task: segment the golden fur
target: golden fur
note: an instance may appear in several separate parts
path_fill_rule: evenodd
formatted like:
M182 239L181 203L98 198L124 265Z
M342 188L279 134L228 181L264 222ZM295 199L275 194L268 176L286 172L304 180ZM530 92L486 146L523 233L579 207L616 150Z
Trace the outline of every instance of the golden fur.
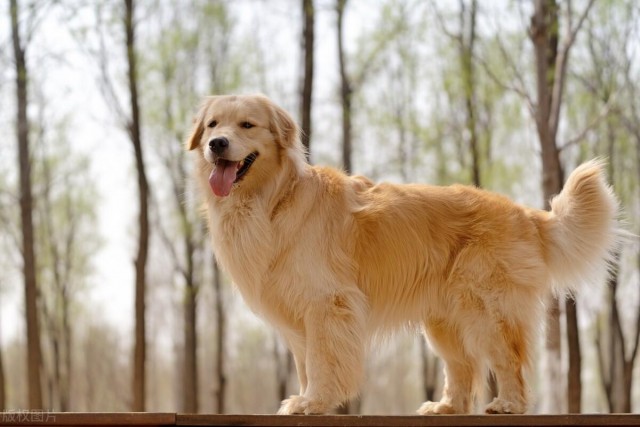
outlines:
M475 390L484 379L487 367L494 371L500 394L485 408L488 413L524 413L528 407L525 372L531 365L536 336L544 315L543 301L549 293L574 290L583 279L594 280L598 271L605 271L616 236L617 201L606 184L600 161L587 162L571 174L562 193L553 200L551 212L523 207L502 196L469 186L375 184L361 176L350 177L335 169L306 165L297 126L287 113L263 96L216 96L205 99L186 147L201 150L195 162L207 213L215 257L234 282L251 309L277 327L294 355L301 391L283 402L279 414L323 413L358 393L363 377L363 359L370 337L407 325L420 325L432 347L444 359L446 381L441 402L425 402L417 412L424 414L471 413ZM228 196L219 198L211 190L210 178L215 160L208 143L218 136L228 138L229 146L220 157L238 162L253 152L260 154L242 180L234 184Z

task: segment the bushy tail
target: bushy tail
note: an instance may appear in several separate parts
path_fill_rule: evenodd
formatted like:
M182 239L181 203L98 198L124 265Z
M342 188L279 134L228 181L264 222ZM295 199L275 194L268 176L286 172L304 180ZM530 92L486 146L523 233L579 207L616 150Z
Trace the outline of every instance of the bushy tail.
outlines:
M619 206L618 201L605 179L604 162L600 160L593 160L579 166L569 177L561 193L551 201L551 212L547 226L545 240L548 267L550 271L554 291L562 293L576 291L583 283L603 283L614 256L614 252L622 236L617 220Z

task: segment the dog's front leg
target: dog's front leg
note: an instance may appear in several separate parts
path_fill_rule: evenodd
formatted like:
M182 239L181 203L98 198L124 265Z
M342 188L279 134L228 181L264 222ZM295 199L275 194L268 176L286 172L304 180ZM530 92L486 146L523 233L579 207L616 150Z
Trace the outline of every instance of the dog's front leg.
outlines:
M306 347L306 387L301 395L294 395L282 402L279 414L318 414L325 413L342 402L357 394L363 377L364 341L365 322L367 310L366 297L357 289L349 289L335 292L311 303L305 317Z

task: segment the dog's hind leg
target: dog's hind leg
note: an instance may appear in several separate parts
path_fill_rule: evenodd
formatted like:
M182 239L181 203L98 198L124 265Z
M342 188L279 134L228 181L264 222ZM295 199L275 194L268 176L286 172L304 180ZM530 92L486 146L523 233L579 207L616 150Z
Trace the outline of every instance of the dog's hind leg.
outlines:
M503 413L518 414L526 412L528 393L524 376L524 372L529 363L530 341L529 335L523 326L511 321L505 320L498 322L493 334L487 337L487 342L491 343L487 350L490 366L495 375L498 386L498 396L485 408L485 412L497 414Z
M291 396L282 403L279 414L318 414L325 413L349 398L357 394L363 377L364 347L365 343L364 334L367 309L366 298L357 288L338 291L312 303L305 317L306 351L305 363L306 367L307 386L303 394Z
M474 390L479 372L478 362L467 354L457 328L453 325L446 324L441 321L427 321L426 326L426 334L432 346L444 361L445 382L441 400L437 402L426 401L417 411L419 415L447 414L462 414L471 412L474 400Z

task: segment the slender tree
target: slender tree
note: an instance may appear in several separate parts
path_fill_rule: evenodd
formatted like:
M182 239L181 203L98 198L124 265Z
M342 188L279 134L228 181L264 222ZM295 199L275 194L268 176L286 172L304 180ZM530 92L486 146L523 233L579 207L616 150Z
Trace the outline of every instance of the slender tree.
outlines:
M188 215L184 203L179 203L180 207L180 214L184 220L183 224L187 229L184 233L184 238L186 267L183 271L183 276L185 285L184 306L184 348L185 348L183 377L184 382L183 387L183 409L185 412L194 413L198 412L198 364L197 351L198 347L196 314L197 316L197 299L199 288L195 275L195 254L197 250L197 244L191 224L188 220ZM180 198L180 194L174 194L174 197Z
M347 0L337 0L336 6L337 16L337 38L338 54L340 77L340 95L342 110L342 161L344 171L349 174L352 172L352 99L353 89L350 76L348 72L347 67L344 46L344 15L347 4Z
M20 184L20 203L22 239L23 273L25 284L25 294L27 337L28 400L29 407L33 409L43 409L43 402L41 384L41 374L42 362L38 308L38 290L36 278L36 258L34 248L34 239L31 160L29 141L29 124L27 116L27 110L28 98L27 94L28 72L26 60L26 47L22 40L19 19L19 8L17 0L10 0L9 5L12 29L12 38L16 72L17 126L18 157Z
M477 0L472 0L468 10L464 0L460 0L460 33L458 38L463 85L464 98L465 102L465 125L468 136L468 145L471 156L471 170L472 182L476 187L481 187L481 181L479 145L477 122L476 81L475 70L474 51L476 38Z
M137 411L145 411L145 386L146 336L145 313L146 270L149 236L149 190L144 159L141 135L140 113L138 89L137 58L135 45L136 37L134 15L134 0L125 0L125 9L124 26L126 37L126 53L128 68L128 84L130 100L130 117L127 121L127 129L134 151L138 185L139 216L138 223L138 247L135 262L135 335L133 379L133 395L132 410Z
M217 413L221 414L226 412L226 391L227 387L225 350L226 336L226 326L222 286L222 279L220 270L216 261L214 259L214 275L213 282L216 298L215 302L216 322L216 349L215 370L218 381L218 387L216 393L216 405Z
M310 157L310 143L312 128L311 114L312 112L312 95L313 91L315 32L315 9L313 0L302 0L302 46L304 65L302 82L301 87L301 134L302 142L307 151L307 161Z
M530 37L534 47L535 57L537 98L533 110L540 144L543 171L542 184L545 208L550 208L550 199L561 191L564 179L562 166L560 160L560 148L557 143L557 136L568 64L570 50L581 27L593 3L591 0L580 15L577 23L573 23L571 3L567 3L567 16L566 31L561 40L559 16L560 7L555 0L535 0L530 29ZM567 299L565 303L569 357L568 384L568 396L569 412L580 412L581 392L581 362L576 303L574 299ZM559 378L561 353L560 310L558 298L553 298L548 312L546 345L550 378ZM556 405L563 400L558 396L549 400ZM560 412L561 408L557 406L549 409L553 412ZM559 389L553 386L550 391Z
M552 111L552 98L554 84L558 37L558 7L555 1L535 0L535 11L531 21L530 35L535 48L537 85L537 103L535 113L535 119L541 150L543 172L542 185L545 210L550 208L550 199L561 191L563 180L563 172L555 139L557 130L556 124L559 114L559 99L553 105L557 110ZM547 372L548 380L561 377L561 342L560 311L559 300L555 297L551 297L546 324L546 342ZM559 395L548 399L553 407L548 408L550 412L557 413L562 411L560 404L564 399ZM554 394L559 394L559 388L552 387L550 391Z

